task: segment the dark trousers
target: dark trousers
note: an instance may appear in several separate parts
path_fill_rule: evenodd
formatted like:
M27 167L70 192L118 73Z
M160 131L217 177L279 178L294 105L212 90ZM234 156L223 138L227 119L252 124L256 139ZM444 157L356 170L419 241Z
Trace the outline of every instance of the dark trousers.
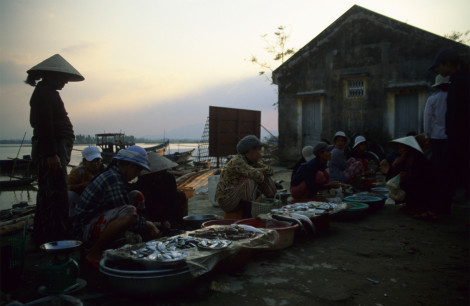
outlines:
M47 164L47 158L37 151L38 141L33 141L33 161L37 167L38 187L33 236L34 241L37 246L46 242L61 240L69 238L70 228L68 213L68 196L66 178L67 174L66 167L70 160L71 151L73 147L73 140L67 139L58 141L57 148L57 153L61 161L62 169L60 172L52 173Z

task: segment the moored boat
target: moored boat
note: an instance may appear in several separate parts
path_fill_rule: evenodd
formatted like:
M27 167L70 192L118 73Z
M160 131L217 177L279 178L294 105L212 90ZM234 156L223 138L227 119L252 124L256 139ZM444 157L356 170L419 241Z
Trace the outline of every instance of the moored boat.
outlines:
M31 162L31 158L30 155L24 155L23 158L11 158L4 160L0 160L0 172L3 173L11 173L13 170L18 171L24 171L29 170Z
M133 141L133 137L129 137L122 133L103 133L101 134L96 134L96 146L100 147L102 152L101 154L103 158L103 163L107 164L111 162L112 158L116 155L119 150L124 149L132 145L135 145L135 142ZM163 156L165 152L169 145L169 140L164 141L166 142L153 146L143 148L148 152L154 151Z
M6 188L21 187L30 185L32 182L36 180L36 178L32 177L25 177L23 178L14 178L10 180L8 180L0 181L0 188Z
M195 151L195 149L192 149L187 151L181 152L177 152L165 155L165 157L179 164L182 164L188 162L189 159Z

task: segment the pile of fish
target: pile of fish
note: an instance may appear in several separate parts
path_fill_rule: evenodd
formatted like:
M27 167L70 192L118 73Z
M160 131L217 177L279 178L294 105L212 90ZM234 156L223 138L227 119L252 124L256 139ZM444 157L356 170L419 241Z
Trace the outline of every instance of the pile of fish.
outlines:
M343 202L337 203L318 202L314 201L303 203L297 203L286 205L279 209L272 209L270 214L289 215L293 213L306 216L312 218L326 214L332 214L348 208L348 204Z
M259 231L246 229L244 226L238 225L233 225L229 226L224 226L213 228L215 227L210 227L206 229L199 230L189 234L191 236L199 238L214 239L224 239L234 241L251 238L253 238L258 235Z
M198 245L200 248L209 249L215 249L213 250L222 249L228 247L232 242L233 241L222 239L218 239L220 238L214 239L207 239L203 238L199 241Z
M158 241L151 241L146 243L144 247L135 250L131 250L130 254L140 259L146 259L165 262L177 261L182 260L188 256L187 252L181 251L181 246L178 246L179 241L169 240L164 242ZM188 241L184 241L184 245L192 243ZM196 246L195 243L191 248Z

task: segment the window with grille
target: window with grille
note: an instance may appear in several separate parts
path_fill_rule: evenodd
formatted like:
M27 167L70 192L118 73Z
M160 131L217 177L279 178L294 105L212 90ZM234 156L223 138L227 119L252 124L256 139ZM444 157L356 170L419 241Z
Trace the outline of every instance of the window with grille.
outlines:
M353 79L347 81L347 97L352 98L361 97L365 96L365 91L364 80L362 79Z

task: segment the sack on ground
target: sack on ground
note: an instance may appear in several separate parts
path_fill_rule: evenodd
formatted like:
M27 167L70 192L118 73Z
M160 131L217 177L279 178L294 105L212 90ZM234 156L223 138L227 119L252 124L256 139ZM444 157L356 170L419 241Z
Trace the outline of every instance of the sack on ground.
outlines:
M406 193L405 192L400 186L400 176L399 174L397 175L386 182L386 186L389 190L390 191L388 196L392 199L396 201L403 201L405 198Z

